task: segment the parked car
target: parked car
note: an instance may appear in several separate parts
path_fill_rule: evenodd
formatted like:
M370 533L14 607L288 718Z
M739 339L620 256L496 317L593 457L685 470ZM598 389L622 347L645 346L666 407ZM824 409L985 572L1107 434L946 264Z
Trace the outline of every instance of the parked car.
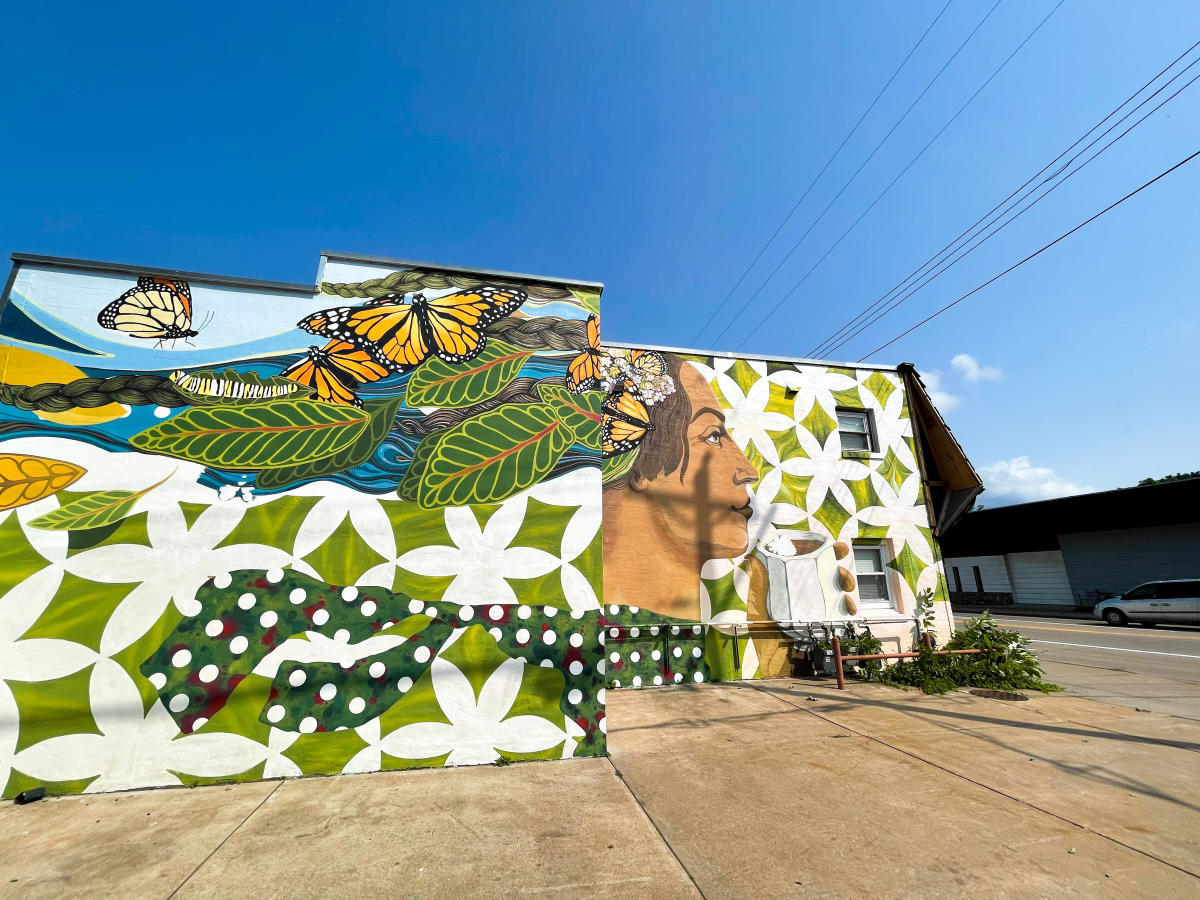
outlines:
M1159 623L1200 624L1200 579L1149 581L1120 595L1100 602L1094 608L1095 614L1106 621L1109 625L1118 626L1133 622L1151 625Z

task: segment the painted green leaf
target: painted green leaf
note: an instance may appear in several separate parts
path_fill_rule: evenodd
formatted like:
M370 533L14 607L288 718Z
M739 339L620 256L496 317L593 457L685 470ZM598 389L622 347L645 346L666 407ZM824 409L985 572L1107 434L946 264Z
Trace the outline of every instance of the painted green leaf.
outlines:
M131 437L129 442L141 450L194 461L218 468L237 470L270 468L285 465L297 465L330 456L353 444L365 428L368 418L367 413L357 408L307 400L284 400L266 404L241 407L193 407Z
M504 499L535 484L548 475L574 439L573 431L561 421L547 404L513 404L484 412L440 433L419 481L418 502L425 509L494 502Z
M900 573L908 584L914 595L917 593L917 584L926 565L914 552L906 541L901 551L893 559L888 561L886 565Z
M799 424L815 437L823 449L830 435L837 431L837 422L814 400L812 407L808 414Z
M799 440L797 430L793 425L789 427L778 431L767 431L768 435L775 445L778 457L781 462L794 458L809 458Z
M796 475L786 472L782 473L779 490L771 503L787 503L807 512L807 491L813 479L812 475Z
M256 372L242 372L232 369L219 371L205 370L173 373L172 378L177 392L195 405L232 405L259 404L310 393L310 389L299 383L280 376L271 376L265 379Z
M438 358L431 359L418 368L407 385L405 401L410 408L426 407L461 408L471 406L496 395L515 378L532 353L497 340L490 340L481 352L467 364L450 364Z
M168 477L140 491L105 491L88 493L73 501L63 505L30 521L28 526L48 530L64 530L68 531L101 528L121 520L128 514L138 499L165 482Z
M812 514L829 532L837 540L843 527L852 518L852 513L844 508L832 492L828 490L821 504Z
M864 381L862 385L872 392L878 400L881 407L885 406L890 395L897 389L889 378L881 373L877 371L872 373Z
M543 401L549 405L556 416L574 432L576 442L598 451L600 447L600 434L602 422L601 406L605 396L599 391L587 391L579 395L574 395L563 385L543 382L538 385L539 393Z
M579 287L569 289L571 293L589 313L598 315L600 310L600 299L601 295L600 291Z
M397 490L398 495L401 499L411 502L417 502L422 478L429 460L441 437L441 433L435 433L427 436L420 442L414 452L413 457Z
M394 422L397 409L402 399L397 397L364 400L364 410L369 416L367 424L354 443L331 455L308 463L261 471L256 479L255 485L264 489L272 489L311 479L346 471L368 461L386 437Z
M607 484L620 478L630 470L637 458L639 450L635 449L628 452L602 459L602 483Z
M895 492L899 493L904 482L912 472L899 459L890 446L883 461L876 470L892 487Z
M851 409L863 409L864 405L857 385L847 389L830 391L835 403L839 407Z

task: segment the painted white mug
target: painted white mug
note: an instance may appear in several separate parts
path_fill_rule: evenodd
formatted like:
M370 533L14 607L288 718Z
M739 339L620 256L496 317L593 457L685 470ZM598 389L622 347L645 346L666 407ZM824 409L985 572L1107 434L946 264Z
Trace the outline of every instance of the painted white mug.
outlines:
M766 568L768 577L767 613L775 621L781 623L818 621L840 616L836 611L843 595L836 583L837 559L832 538L816 532L780 529L768 539L759 542L754 552ZM782 624L782 630L794 636L802 636L797 629Z

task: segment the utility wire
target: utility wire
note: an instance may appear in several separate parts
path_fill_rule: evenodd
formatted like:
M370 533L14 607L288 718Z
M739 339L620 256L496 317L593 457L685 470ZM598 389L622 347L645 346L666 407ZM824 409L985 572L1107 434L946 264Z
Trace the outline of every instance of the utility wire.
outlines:
M1023 259L1009 267L987 281L951 302L857 360L861 362L890 346L927 323L1036 257L1123 203L1199 156L1200 149L1190 155L1063 234Z
M933 86L990 17L1003 0L997 0L994 4L948 59L887 133L877 144L816 218L811 222L806 230L744 304L731 322L724 327L714 340L719 340L788 260L800 245L844 193L926 94Z
M954 0L948 0L937 14L905 57L828 159L768 239L762 246L752 261L696 334L691 343L696 344L704 332L718 315L775 239L783 229L836 158L917 50Z
M943 268L928 277L919 284L912 286L902 295L895 299L871 318L824 352L833 353L908 300L915 294L947 271L963 258L973 252L1029 210L1045 199L1055 190L1127 135L1139 125L1193 84L1200 78L1198 73L1172 94L1161 102L1056 183L1009 218L980 239L974 245L962 250L955 258L944 264ZM1136 108L1108 129L1079 154L1072 158L1072 162L1101 138L1136 110ZM1171 80L1173 81L1180 77L1188 70L1200 62L1199 58ZM1049 183L1052 179L1046 179L1039 187ZM1061 169L1052 177L1056 177L1065 169ZM1138 108L1154 96L1150 96ZM1014 202L1005 213L1013 208ZM1160 91L1172 82L1168 82ZM989 226L997 219L993 219Z
M780 307L807 279L870 212L962 113L1035 35L1063 4L1066 0L1060 0L1055 6L1018 45L916 155L839 237L805 273L767 312L743 339L736 349L741 349ZM739 316L745 311L749 302L738 312Z
M967 238L967 243L978 238L979 234L1013 210L1015 205L1048 185L1069 169L1076 160L1095 145L1107 134L1151 101L1179 79L1191 68L1200 62L1200 56L1185 66L1165 83L1130 110L1101 133L1083 148L1044 179L1032 187L1030 191L1026 192L1024 197L1020 197L1012 203L1008 202L1016 197L1044 173L1083 142L1087 137L1115 115L1125 106L1143 91L1155 82L1197 47L1200 47L1200 41L1196 41L1192 46L1179 55L1167 66L1130 95L1090 128L1069 146L1043 167L1022 185L994 206L963 232L959 234L956 238L911 272L907 277L868 307L842 326L808 353L809 358L820 358L821 354L831 353L846 342L840 339L845 336L846 332L854 329L854 325L863 317L868 316L883 304L889 308L884 314L896 307L890 300L894 299L893 295L908 289L915 278L923 277L929 273L924 270L934 263L934 270L943 267L938 275L952 267L961 256L951 262L947 263L947 259L951 253L958 252L958 244L968 235L973 235ZM1184 89L1181 88L1136 122L1134 126L1139 125L1166 103L1174 99ZM996 211L1001 209L1004 204L1009 204L999 215L992 216ZM871 318L870 324L876 322L881 317L876 316ZM1132 128L1121 133L1120 137L1124 137ZM859 328L853 332L857 335L863 330ZM1104 149L1108 149L1114 142L1110 142ZM1043 196L1043 198L1055 188L1051 188ZM1074 172L1066 176L1063 181L1070 177ZM1193 83L1188 81L1184 88ZM982 240L976 247L983 245Z

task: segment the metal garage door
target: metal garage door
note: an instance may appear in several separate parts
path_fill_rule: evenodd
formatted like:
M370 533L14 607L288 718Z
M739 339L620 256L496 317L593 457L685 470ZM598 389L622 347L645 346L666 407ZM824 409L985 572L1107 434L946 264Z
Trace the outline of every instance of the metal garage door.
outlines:
M1074 597L1066 571L1061 551L1042 551L1010 554L1006 555L1015 603L1074 605Z

